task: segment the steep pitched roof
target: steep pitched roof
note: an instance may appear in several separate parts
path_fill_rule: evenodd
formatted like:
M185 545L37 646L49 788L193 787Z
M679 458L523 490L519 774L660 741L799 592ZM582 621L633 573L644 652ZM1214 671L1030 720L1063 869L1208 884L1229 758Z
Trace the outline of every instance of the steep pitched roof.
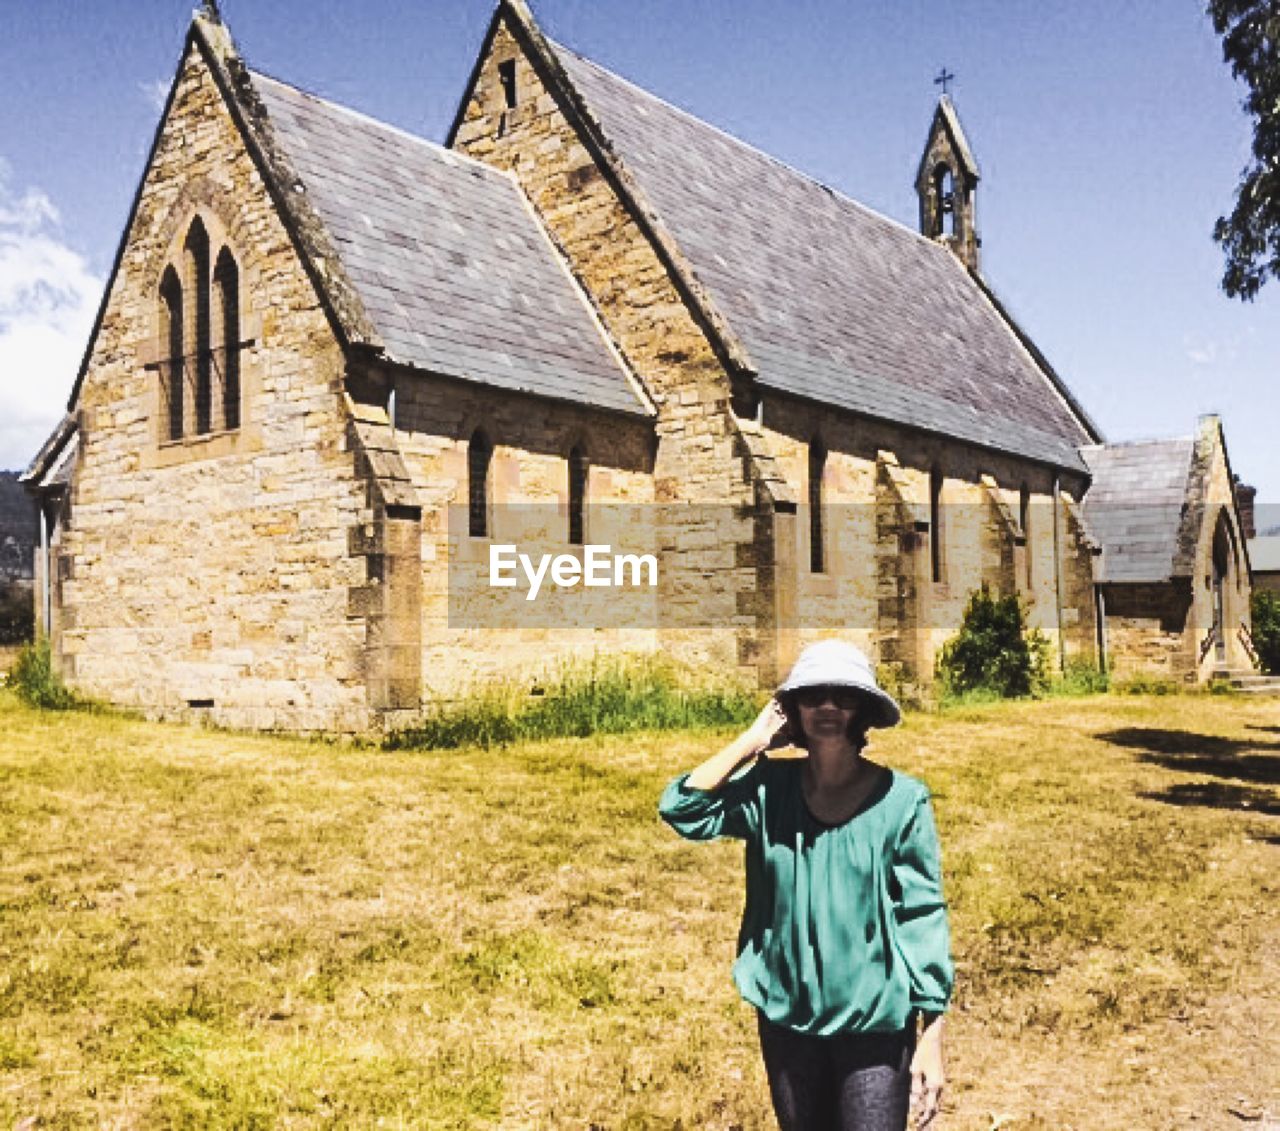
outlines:
M611 158L623 166L644 210L656 217L713 307L712 325L724 322L761 386L1041 460L1059 467L1085 470L1075 448L1101 438L986 291L948 250L746 145L537 33L521 4L507 3L503 9L526 21L526 30L549 51L599 131Z
M1247 544L1251 563L1254 573L1280 573L1280 535L1262 535L1249 540Z
M1190 492L1196 442L1192 437L1083 447L1081 451L1093 478L1083 501L1083 513L1090 532L1104 547L1098 580L1108 582L1152 582L1168 580L1179 572L1179 537Z
M250 76L279 143L323 223L388 359L423 370L632 414L647 414L647 406L512 176L260 74Z

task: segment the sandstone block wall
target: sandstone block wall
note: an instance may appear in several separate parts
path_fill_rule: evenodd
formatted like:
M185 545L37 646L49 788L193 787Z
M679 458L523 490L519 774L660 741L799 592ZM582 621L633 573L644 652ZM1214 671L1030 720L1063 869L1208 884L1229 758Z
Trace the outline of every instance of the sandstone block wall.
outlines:
M655 441L652 422L516 394L441 377L402 373L394 377L396 439L422 508L421 588L423 698L430 704L488 683L507 680L530 687L543 684L563 664L600 655L655 652L659 646L660 591L567 588L561 593L548 581L535 601L527 602L523 574L519 591L493 589L488 582L490 546L511 543L532 556L583 553L569 541L569 452L580 447L588 460L584 541L630 552L659 552L659 534L653 470ZM471 537L468 528L468 447L477 429L482 427L494 447L489 479L489 537Z
M653 462L654 498L659 503L719 504L740 508L740 517L718 532L719 547L708 546L705 515L694 505L683 518L677 507L663 509L672 526L659 535L666 553L662 599L669 621L678 624L682 610L691 622L721 624L722 629L665 630L663 645L698 663L714 664L771 684L780 666L773 620L776 601L766 587L773 568L771 552L762 562L756 524L774 522L769 506L757 510L758 470L729 408L733 391L728 373L684 292L648 234L626 206L607 170L592 154L567 107L560 104L513 29L504 23L496 32L455 140L455 148L514 173L599 311L601 318L658 406L657 449ZM498 66L514 62L519 104L507 111Z
M1053 641L1056 659L1060 637L1070 658L1096 660L1090 553L1059 508L1059 550L1055 550L1053 480L1049 470L1011 456L985 452L883 422L860 419L788 398L766 399L763 420L780 469L797 486L800 499L795 575L796 613L802 644L837 630L851 637L883 663L898 666L923 685L929 682L937 652L960 624L969 595L985 581L995 593L1017 593L1026 607L1029 625L1041 629ZM816 436L827 450L823 490L827 569L818 574L810 570L809 447ZM929 469L942 473L942 579L934 582L931 555ZM1024 483L1031 497L1026 532L1022 532L1021 495ZM1057 584L1060 578L1067 603L1059 612Z
M59 541L55 647L68 682L90 694L169 717L205 716L227 725L302 730L361 730L370 722L363 667L364 622L349 615L348 589L363 582L364 563L348 553L349 530L370 515L344 439L343 359L320 304L203 60L194 48L185 60L92 352L79 403L82 448ZM197 214L214 237L213 256L225 243L240 265L241 329L252 342L242 353L243 412L240 429L168 443L161 416L158 284Z

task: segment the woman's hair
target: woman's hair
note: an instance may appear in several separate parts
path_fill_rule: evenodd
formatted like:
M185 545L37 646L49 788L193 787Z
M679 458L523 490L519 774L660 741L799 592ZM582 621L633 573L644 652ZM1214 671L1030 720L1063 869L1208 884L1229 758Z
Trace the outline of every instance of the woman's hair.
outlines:
M808 737L804 730L801 719L796 690L778 693L776 697L787 719L787 725L792 745L807 749ZM860 696L860 708L850 721L847 730L848 736L856 751L860 752L866 746L869 716L867 708L870 697L864 694Z

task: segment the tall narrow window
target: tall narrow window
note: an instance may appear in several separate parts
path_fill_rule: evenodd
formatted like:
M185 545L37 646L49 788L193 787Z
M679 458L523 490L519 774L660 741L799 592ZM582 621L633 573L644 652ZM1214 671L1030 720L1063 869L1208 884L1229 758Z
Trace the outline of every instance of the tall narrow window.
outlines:
M223 429L234 430L240 426L240 320L238 268L232 255L225 247L219 255L214 272L212 293L215 345L211 361L215 375L214 385L220 392L221 403L214 414Z
M471 438L468 449L469 534L474 537L489 537L488 509L489 505L489 476L493 452L492 444L484 432L477 430Z
M823 500L823 481L827 456L826 450L820 439L814 438L809 447L808 492L810 527L810 572L820 573L825 571L825 542Z
M516 69L516 63L513 58L500 63L498 68L504 99L504 106L506 110L513 110L517 104Z
M936 197L936 235L944 235L952 238L957 235L957 214L954 190L954 178L949 166L939 165L934 174L934 182Z
M202 222L198 218L193 221L184 246L184 290L189 299L187 322L185 329L186 340L192 350L191 363L187 368L194 383L195 432L202 434L211 431L212 413L212 370L210 350L210 298L209 291L210 249L208 235Z
M169 266L163 275L160 292L161 339L166 355L161 365L161 386L168 440L182 439L184 426L183 409L184 334L182 286L175 270Z
M570 453L568 463L569 485L569 540L571 544L582 545L585 540L585 506L588 476L588 460L580 447L575 446Z
M1031 516L1031 497L1029 487L1024 482L1020 490L1020 512L1019 519L1024 539L1025 579L1026 588L1030 589L1033 584L1033 564L1032 541L1030 524Z
M943 543L945 532L942 498L943 477L938 469L934 468L930 472L929 486L930 500L930 535L931 571L933 583L941 583L944 578L944 564Z

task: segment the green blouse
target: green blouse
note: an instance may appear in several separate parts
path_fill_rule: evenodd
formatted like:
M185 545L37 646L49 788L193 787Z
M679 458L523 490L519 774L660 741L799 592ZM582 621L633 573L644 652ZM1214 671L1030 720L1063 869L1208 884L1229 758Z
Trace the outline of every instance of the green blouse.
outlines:
M743 997L776 1023L813 1036L903 1029L914 1011L945 1012L953 984L947 913L941 887L939 846L927 788L912 777L891 770L851 819L832 827L811 815L800 785L803 761L760 758L714 792L689 788L684 775L669 784L660 800L660 814L681 836L698 841L729 835L746 841L746 899L733 978Z

